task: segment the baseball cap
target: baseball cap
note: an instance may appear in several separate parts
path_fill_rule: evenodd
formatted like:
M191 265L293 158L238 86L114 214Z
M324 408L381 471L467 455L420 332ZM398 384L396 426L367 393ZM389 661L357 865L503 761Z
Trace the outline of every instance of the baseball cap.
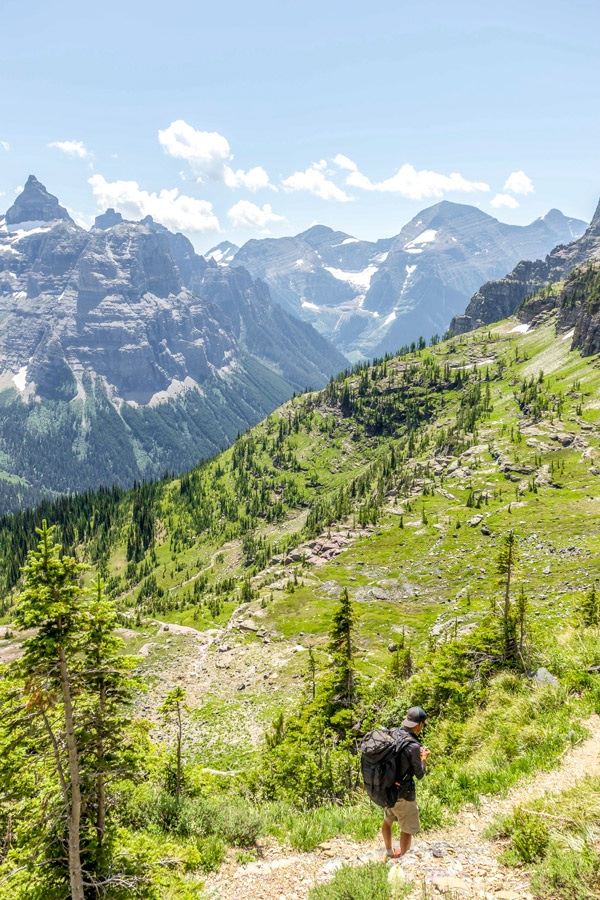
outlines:
M401 724L401 727L406 728L413 728L427 719L427 713L420 707L416 706L409 709L404 720Z

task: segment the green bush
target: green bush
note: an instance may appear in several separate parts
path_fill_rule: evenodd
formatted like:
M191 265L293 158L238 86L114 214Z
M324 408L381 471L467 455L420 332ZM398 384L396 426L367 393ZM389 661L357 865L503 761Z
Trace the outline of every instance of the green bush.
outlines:
M252 847L263 827L262 817L253 804L225 796L217 799L182 797L178 800L163 789L148 790L143 788L131 797L123 818L127 825L135 829L148 829L174 835L180 838L202 838L215 835L227 844L245 848Z
M507 829L511 838L511 847L517 855L519 859L528 864L541 860L546 854L550 838L548 827L539 817L517 807L513 812L512 817Z
M362 802L348 806L326 805L312 809L300 810L290 804L282 803L269 804L265 808L265 830L276 837L280 842L290 844L294 849L310 852L322 842L340 835L346 835L357 841L372 839L380 829L383 814L381 810L369 803Z
M554 846L548 853L545 859L534 871L531 884L535 896L544 900L591 900L591 898L600 896L600 853L586 846L566 848L562 846Z
M257 808L249 803L230 802L228 798L223 798L215 810L216 814L214 829L228 844L243 848L252 848L263 827L263 819Z
M309 900L390 900L390 890L388 884L388 868L385 864L377 863L370 863L361 867L344 867L337 872L330 883L313 888L309 894Z
M209 873L218 869L226 856L226 848L221 838L214 834L203 838L198 838L196 842L196 846L199 852L199 864L205 873Z

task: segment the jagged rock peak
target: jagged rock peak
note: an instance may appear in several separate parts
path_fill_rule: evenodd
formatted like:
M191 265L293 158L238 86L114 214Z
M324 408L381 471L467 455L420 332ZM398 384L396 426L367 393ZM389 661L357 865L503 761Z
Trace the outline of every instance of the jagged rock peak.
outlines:
M93 227L99 230L106 230L118 224L120 224L124 222L122 215L113 208L108 208L103 214L99 215L95 218L94 226Z
M588 231L592 233L600 233L600 200L599 202L589 227Z
M30 175L21 194L17 198L6 214L6 221L8 225L16 225L26 222L48 222L60 219L72 221L66 209L60 205L58 199L47 191L45 187L34 175Z
M208 261L212 261L220 265L228 265L232 263L236 254L240 248L229 241L223 241L204 254L204 258Z

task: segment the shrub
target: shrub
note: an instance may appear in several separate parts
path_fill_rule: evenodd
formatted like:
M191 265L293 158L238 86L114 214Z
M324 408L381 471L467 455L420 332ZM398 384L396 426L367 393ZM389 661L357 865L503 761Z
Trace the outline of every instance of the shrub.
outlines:
M209 835L209 836L197 839L196 844L199 854L199 864L205 873L216 871L220 866L226 856L226 848L221 838L216 835Z
M313 888L309 894L309 900L389 900L390 894L388 883L388 869L385 864L377 863L370 863L361 867L344 867L337 872L330 883Z
M555 846L551 849L545 859L537 868L533 875L531 884L535 896L547 900L588 900L592 897L598 897L600 886L600 854L588 847L576 847L568 848Z
M511 846L521 860L529 864L544 858L549 842L550 837L547 825L537 816L536 816L518 807L514 811L508 829L511 836Z
M254 806L248 803L231 803L226 797L220 802L214 825L214 829L228 844L244 848L251 848L262 830L263 822L262 816Z

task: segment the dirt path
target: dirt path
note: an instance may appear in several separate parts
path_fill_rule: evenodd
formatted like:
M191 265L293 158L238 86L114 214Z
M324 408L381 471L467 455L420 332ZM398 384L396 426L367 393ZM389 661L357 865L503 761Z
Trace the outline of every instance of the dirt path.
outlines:
M428 888L419 887L414 896L431 898L444 897L456 900L527 900L531 897L527 874L518 870L505 868L496 859L497 848L481 835L494 818L547 793L563 791L587 774L600 774L600 717L596 715L584 723L590 734L588 738L565 754L559 767L549 772L543 772L513 788L505 798L483 798L479 810L465 809L452 827L435 833L429 832L414 841L412 851L400 862L407 878ZM306 900L312 886L328 879L344 864L357 864L386 859L381 841L359 844L339 838L323 844L312 853L287 853L274 842L264 841L259 861L238 867L232 859L206 881L207 895L216 900Z

